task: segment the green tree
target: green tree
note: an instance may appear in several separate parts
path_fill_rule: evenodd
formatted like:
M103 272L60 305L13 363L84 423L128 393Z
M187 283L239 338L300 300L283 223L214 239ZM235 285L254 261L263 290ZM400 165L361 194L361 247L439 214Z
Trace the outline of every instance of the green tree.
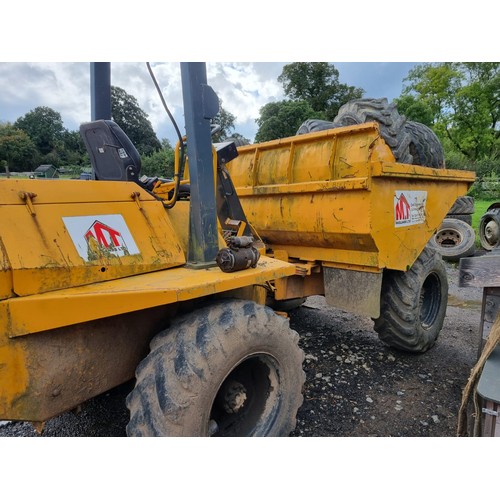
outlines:
M46 155L57 149L62 147L61 141L65 130L62 119L60 114L49 107L39 106L27 113L22 117L17 120L14 124L15 127L24 131L31 139L42 156Z
M168 139L163 139L161 143L161 149L141 158L141 173L150 177L173 178L174 172L174 151Z
M255 142L262 142L280 138L293 136L304 121L310 118L321 118L306 101L296 101L282 100L284 101L272 102L265 105L260 109L260 116L256 121L258 128L255 138Z
M242 135L238 133L234 132L236 133L233 133L229 136L224 139L227 141L231 141L231 140L235 142L236 146L248 145L250 144L250 140L246 138Z
M416 99L414 95L403 95L398 98L394 99L398 109L398 112L403 115L409 120L425 124L430 127L432 127L434 118L433 112L427 104L421 100Z
M38 152L33 142L26 132L17 128L10 124L4 124L0 126L0 160L9 171L24 171L33 170L38 163Z
M154 152L160 150L162 146L155 133L146 113L140 108L137 99L119 87L111 86L111 96L112 118L123 130L127 135L135 146L141 155L150 155Z
M491 62L455 63L418 64L408 75L402 97L411 96L431 111L433 128L443 142L445 147L460 153L466 158L473 161L500 155L500 63Z
M219 106L219 111L215 117L210 121L211 125L220 127L220 130L212 135L212 142L223 142L231 134L234 129L234 125L236 118L232 113L223 108L221 100Z
M306 101L314 111L324 113L324 116L319 117L330 121L334 119L340 107L350 100L360 98L364 93L363 89L340 83L339 78L339 72L333 64L325 62L295 62L284 66L282 72L278 78L279 82L283 84L285 95L291 99Z
M90 162L86 148L79 132L77 131L71 131L65 130L62 139L63 145L62 160L65 165L80 165L89 164Z

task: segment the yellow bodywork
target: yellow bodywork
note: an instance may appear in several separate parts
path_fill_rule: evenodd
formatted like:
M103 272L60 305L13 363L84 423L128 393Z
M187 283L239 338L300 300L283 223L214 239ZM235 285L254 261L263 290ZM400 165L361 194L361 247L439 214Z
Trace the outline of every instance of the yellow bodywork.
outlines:
M161 202L134 183L97 181L0 179L0 419L43 421L133 377L138 363L147 354L150 338L180 310L196 307L197 301L226 295L251 297L261 302L265 300L264 288L254 286L295 274L295 265L262 256L256 267L234 273L223 273L217 266L196 270L186 267L189 220L189 201L178 202L172 210L166 210Z
M374 272L384 269L406 270L413 264L457 198L465 194L476 177L472 172L437 169L396 163L393 154L381 137L376 122L359 125L334 129L238 148L239 156L227 166L243 207L250 223L273 251L282 252L290 258L308 262L320 262L325 266Z

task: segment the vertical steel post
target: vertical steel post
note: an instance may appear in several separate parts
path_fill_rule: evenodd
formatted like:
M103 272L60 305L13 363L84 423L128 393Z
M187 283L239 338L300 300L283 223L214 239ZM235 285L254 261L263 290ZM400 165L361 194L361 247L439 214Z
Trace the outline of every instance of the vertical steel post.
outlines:
M93 121L102 119L107 120L111 120L111 93L110 62L90 62L91 94L91 120Z
M215 266L215 258L218 251L218 232L216 211L214 170L213 166L210 121L219 111L219 101L213 89L207 85L206 63L181 63L181 73L186 132L190 182L190 229L187 262L188 267L201 268Z

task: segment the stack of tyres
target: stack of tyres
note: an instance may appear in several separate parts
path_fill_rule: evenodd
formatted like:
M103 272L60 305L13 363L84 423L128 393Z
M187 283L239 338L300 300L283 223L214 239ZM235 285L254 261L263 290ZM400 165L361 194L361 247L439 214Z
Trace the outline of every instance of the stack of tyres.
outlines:
M474 212L474 198L471 196L463 196L456 199L454 204L451 208L446 217L453 219L465 221L468 225L472 225L472 215Z
M472 215L474 212L474 199L470 196L464 196L458 198L454 204L431 240L430 245L434 247L442 256L444 260L451 261L458 261L462 258L474 255L476 249L475 242L476 237L474 229L472 227Z

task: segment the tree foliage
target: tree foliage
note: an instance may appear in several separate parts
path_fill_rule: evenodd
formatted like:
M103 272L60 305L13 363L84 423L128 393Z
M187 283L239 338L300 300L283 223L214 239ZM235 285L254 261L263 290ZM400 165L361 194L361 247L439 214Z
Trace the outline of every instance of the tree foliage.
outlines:
M424 102L415 98L415 96L407 94L395 99L394 100L397 106L398 112L409 120L421 123L430 127L433 125L434 115L429 106Z
M333 64L325 62L295 62L284 66L282 72L278 78L279 82L283 84L285 95L293 100L306 101L316 113L324 113L324 115L316 117L328 120L333 120L337 114L340 107L350 100L362 97L365 90L339 82L339 72Z
M401 100L409 97L429 112L433 128L446 146L460 153L466 158L473 161L489 157L500 157L500 63L490 62L453 63L420 64L409 72Z
M9 124L0 125L0 161L11 171L28 171L33 169L38 163L38 153L35 145L26 132Z
M212 142L223 142L231 134L234 129L234 125L236 118L232 113L223 108L221 100L219 106L219 111L215 117L210 121L211 125L220 127L220 130L212 135Z
M224 139L227 141L234 141L236 145L237 146L248 145L250 144L250 140L246 138L242 135L236 132L234 132L229 136Z
M22 117L17 120L14 124L15 127L24 131L31 139L42 156L50 153L58 148L61 148L61 143L65 129L63 123L60 113L48 107L43 106L39 106L27 113Z
M159 151L155 151L149 155L142 157L142 165L141 170L143 174L152 177L169 178L173 178L174 172L174 150L167 139L162 139L161 148Z
M162 146L156 135L147 115L140 107L136 98L119 87L111 86L111 96L112 118L123 130L127 135L135 146L141 155L149 155L156 151L160 150Z
M260 109L260 116L256 121L259 128L255 137L255 142L262 142L280 138L293 136L304 121L309 118L322 118L312 108L308 102L304 101L294 101L284 100L277 102L272 102L265 105Z

